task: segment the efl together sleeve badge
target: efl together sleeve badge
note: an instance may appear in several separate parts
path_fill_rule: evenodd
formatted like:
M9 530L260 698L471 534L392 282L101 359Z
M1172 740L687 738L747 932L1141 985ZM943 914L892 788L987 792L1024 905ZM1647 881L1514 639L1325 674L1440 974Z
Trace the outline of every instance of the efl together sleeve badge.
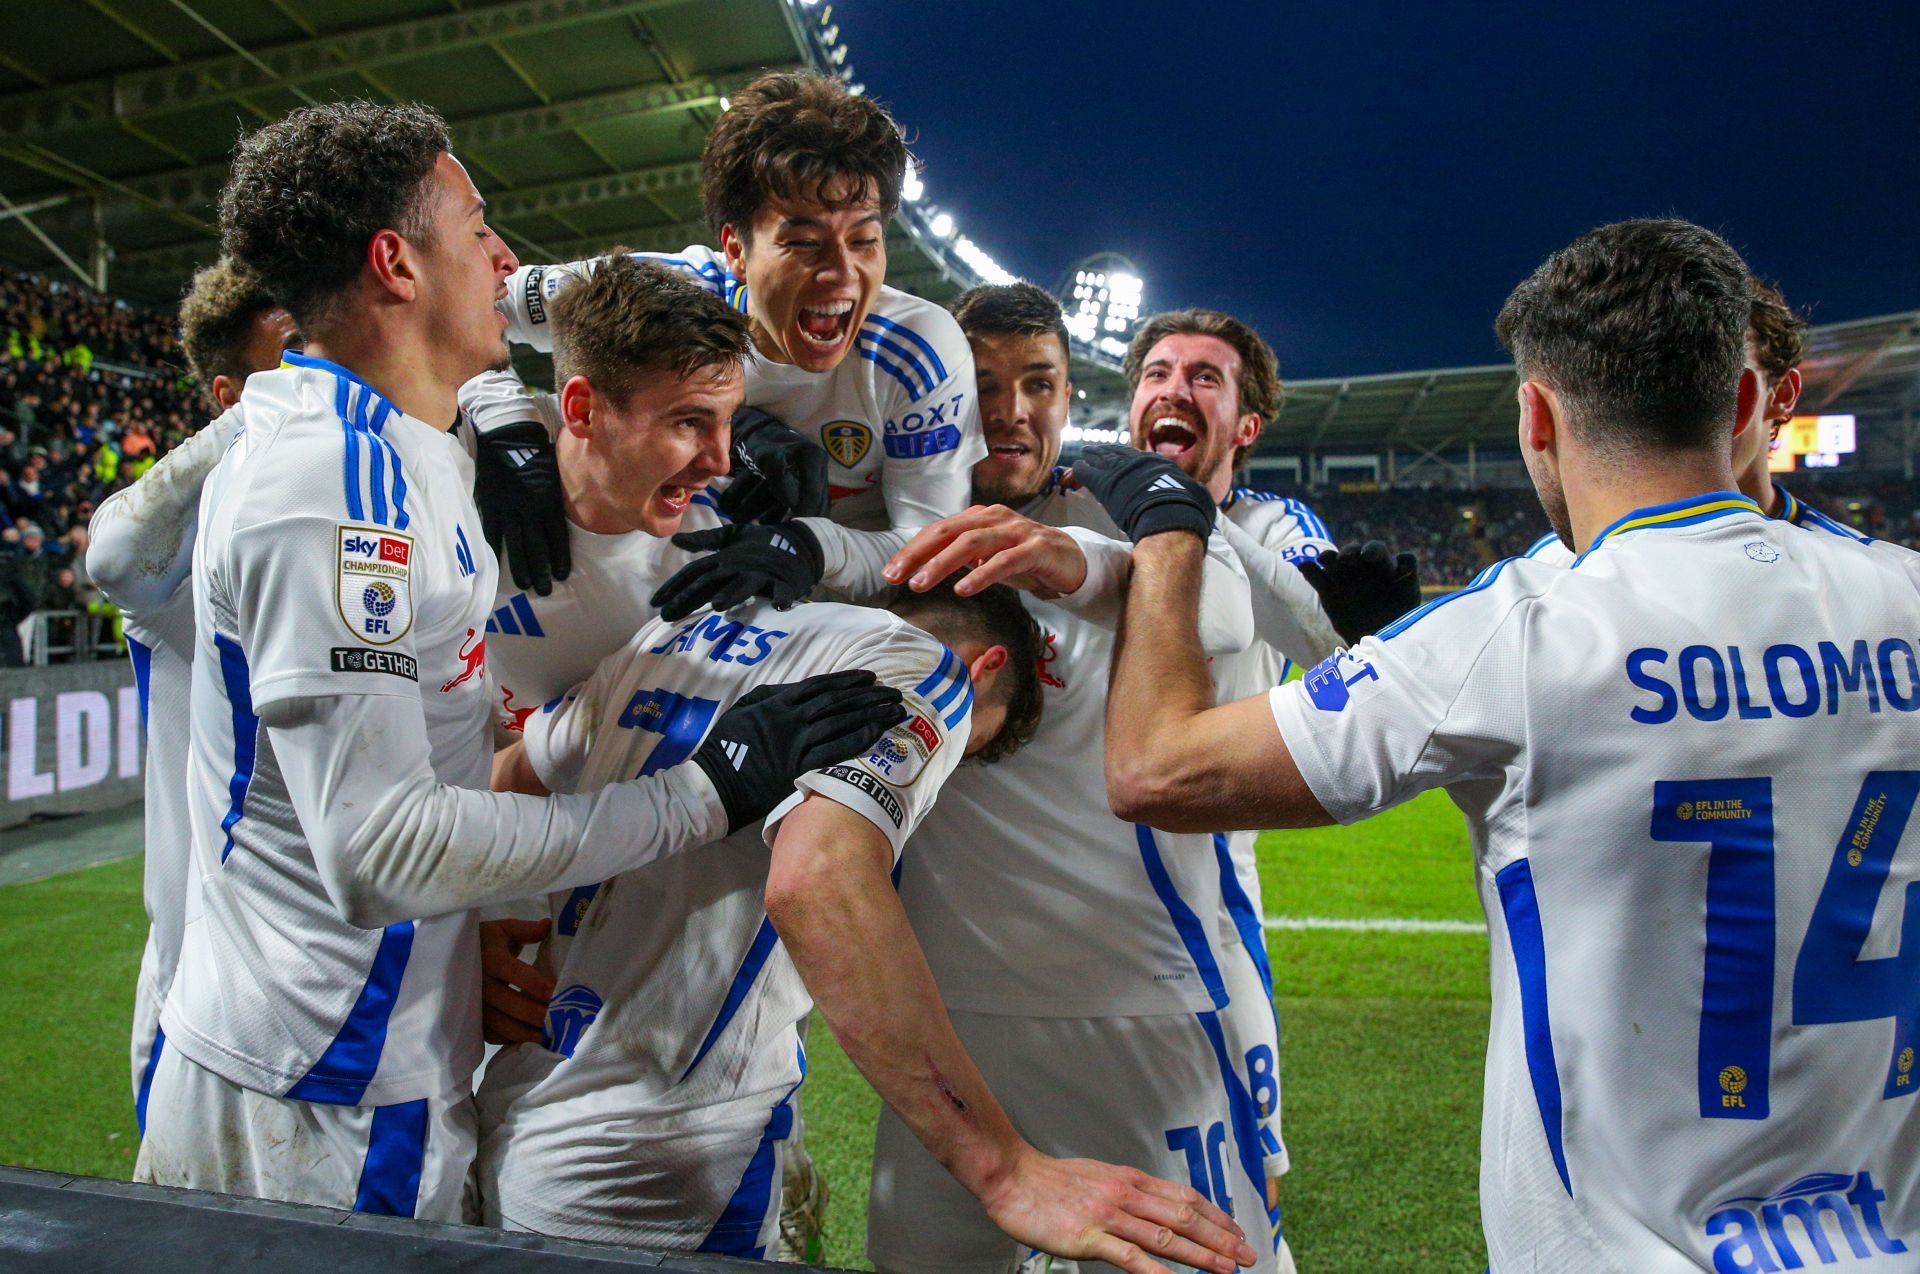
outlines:
M411 555L414 547L412 538L378 529L350 526L338 526L337 608L345 626L358 640L381 647L397 641L409 631L413 615L410 588Z

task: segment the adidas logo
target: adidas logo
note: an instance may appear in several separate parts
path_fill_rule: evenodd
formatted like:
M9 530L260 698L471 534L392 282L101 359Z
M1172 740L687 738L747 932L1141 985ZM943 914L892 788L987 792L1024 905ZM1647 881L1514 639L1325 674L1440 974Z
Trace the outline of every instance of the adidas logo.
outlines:
M770 536L770 543L773 547L797 556L798 551L789 539L777 533Z
M516 468L523 466L536 456L537 452L532 448L511 448L506 453L506 458Z
M741 770L749 750L748 745L732 741L723 741L721 745L723 751L736 771Z
M1163 474L1149 485L1149 490L1176 490L1181 488L1182 484L1171 474Z

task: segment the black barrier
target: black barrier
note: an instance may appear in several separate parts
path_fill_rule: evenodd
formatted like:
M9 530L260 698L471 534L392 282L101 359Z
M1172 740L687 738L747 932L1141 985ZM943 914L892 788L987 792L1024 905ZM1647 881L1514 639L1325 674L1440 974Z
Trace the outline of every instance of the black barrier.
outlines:
M607 1244L573 1242L481 1228L423 1222L0 1166L0 1269L56 1271L61 1274L100 1270L177 1274L214 1270L326 1271L330 1274L384 1274L388 1271L460 1271L464 1274L544 1274L566 1270L642 1267L699 1274L767 1274L763 1263L690 1253L664 1253Z
M39 814L67 814L99 811L142 799L143 738L137 691L130 661L104 661L0 671L0 828L18 825Z

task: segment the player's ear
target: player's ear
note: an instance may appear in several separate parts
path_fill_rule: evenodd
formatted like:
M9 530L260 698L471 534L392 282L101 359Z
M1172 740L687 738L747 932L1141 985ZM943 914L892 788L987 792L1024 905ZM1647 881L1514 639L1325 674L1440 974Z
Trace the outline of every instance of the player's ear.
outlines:
M984 649L969 662L969 672L976 696L985 692L993 683L1001 669L1006 666L1009 656L1007 648L1001 645L992 645Z
M1234 448L1238 448L1252 445L1262 431L1263 423L1261 416L1256 413L1243 413L1238 422L1233 441Z
M416 298L417 287L410 247L404 237L391 228L383 228L369 240L367 252L368 263L379 286L400 300L410 301Z
M224 374L216 374L210 388L211 394L222 411L229 409L238 402L244 381Z
M747 251L746 242L731 223L722 226L720 234L721 249L729 270L737 280L745 281L745 259Z
M595 406L595 394L591 383L586 377L577 375L572 377L562 386L559 397L564 424L568 432L583 438L590 436L592 428L592 412Z
M1519 389L1520 423L1520 436L1523 447L1535 451L1552 451L1557 443L1560 423L1557 400L1549 389L1537 380L1524 380Z
M1792 415L1802 390L1802 379L1800 370L1796 367L1788 370L1773 386L1770 395L1768 421L1777 421Z

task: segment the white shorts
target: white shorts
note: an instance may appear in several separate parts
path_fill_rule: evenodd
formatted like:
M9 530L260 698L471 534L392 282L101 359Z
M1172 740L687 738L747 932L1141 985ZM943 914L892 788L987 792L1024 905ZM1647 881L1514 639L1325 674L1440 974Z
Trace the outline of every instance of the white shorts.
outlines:
M502 1228L551 1236L762 1259L776 1239L787 1144L794 1122L793 1088L668 1116L596 1111L591 1100L530 1108L515 1105L527 1087L501 1083L498 1073L480 1099L481 1142L476 1171L482 1222Z
M133 1179L140 1182L452 1223L478 1219L464 1201L475 1144L473 1101L466 1092L379 1107L330 1105L272 1097L241 1087L167 1048L156 1066L149 1097L147 1123Z
M1258 1239L1265 1222L1265 1177L1251 1097L1230 1052L1218 1013L1088 1018L1032 1018L951 1012L955 1030L1018 1131L1044 1153L1062 1157L1087 1157L1136 1168L1196 1189L1236 1216L1260 1256L1253 1270L1273 1272L1273 1249ZM893 1113L883 1108L877 1130L869 1208L868 1255L876 1267L905 1274L1006 1274L1032 1255L999 1231L976 1200L934 1160ZM1112 1273L1113 1266L1087 1262L1085 1270Z
M144 1136L149 1092L157 1063L164 1049L164 1036L159 1023L163 1001L158 989L156 946L150 929L137 980L131 1039L131 1081L137 1126Z

